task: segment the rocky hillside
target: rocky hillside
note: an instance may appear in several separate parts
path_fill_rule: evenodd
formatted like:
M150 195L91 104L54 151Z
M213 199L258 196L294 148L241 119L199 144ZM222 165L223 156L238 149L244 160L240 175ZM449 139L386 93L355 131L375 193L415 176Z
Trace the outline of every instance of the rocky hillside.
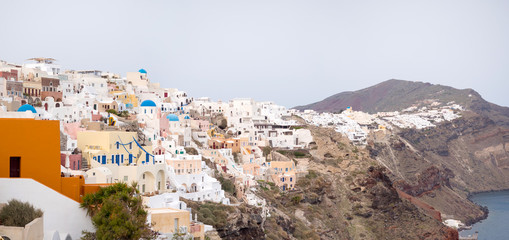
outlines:
M267 208L271 216L267 218L260 217L262 209L243 204L239 206L225 207L213 203L199 204L188 202L194 213L198 213L198 219L216 227L218 236L224 239L458 239L457 231L444 226L441 222L440 212L416 198L398 190L389 176L390 172L378 162L371 158L369 149L360 149L350 144L349 140L331 129L306 126L311 130L316 144L299 157L293 159L298 165L307 165L309 170L308 174L298 179L296 191L282 192L268 182L261 181L255 194L267 200ZM287 152L289 156L296 156Z
M479 207L470 202L467 198L468 194L483 191L509 189L509 130L499 126L491 119L472 112L465 112L462 117L451 122L446 122L434 128L419 130L412 129L406 130L396 130L389 134L379 134L373 135L369 142L368 148L372 157L388 168L397 188L427 203L449 217L461 220L468 223L480 218L484 215Z
M294 108L300 110L311 109L320 112L337 112L345 109L350 105L353 109L370 113L396 111L400 111L412 106L425 106L435 102L443 104L453 101L468 109L491 119L500 125L509 126L509 108L496 105L486 101L475 91L471 89L465 89L461 90L446 86L427 83L398 80L392 79L361 90L350 92L344 92L336 94L318 102L303 106L298 106Z
M425 83L394 80L390 80L359 91L341 93L330 97L320 102L296 108L301 109L313 109L319 111L338 111L352 105L354 109L373 113L380 111L400 111L411 106L424 106L433 102L444 104L452 101L466 108L461 117L451 122L439 123L437 127L418 130L414 129L395 129L385 132L371 133L367 148L371 158L387 168L388 174L396 189L434 208L447 218L459 219L468 224L485 217L486 211L467 199L468 195L476 192L509 189L509 108L500 106L487 102L476 92L470 89L460 90L450 87Z

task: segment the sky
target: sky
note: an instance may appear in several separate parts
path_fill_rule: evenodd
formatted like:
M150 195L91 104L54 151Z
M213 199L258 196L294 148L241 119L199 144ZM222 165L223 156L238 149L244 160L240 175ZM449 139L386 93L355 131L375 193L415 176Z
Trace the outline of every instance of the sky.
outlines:
M399 79L426 82L476 90L488 101L509 107L509 1L430 0L422 1L403 0L399 1L320 1L278 0L232 1L94 1L38 1L17 0L0 2L1 9L0 59L20 64L33 57L53 57L65 69L83 70L94 69L118 73L122 75L142 68L146 69L150 80L161 85L186 91L193 97L209 96L214 100L227 100L238 97L251 97L258 101L270 101L289 107L316 102L336 93L361 89L389 79Z

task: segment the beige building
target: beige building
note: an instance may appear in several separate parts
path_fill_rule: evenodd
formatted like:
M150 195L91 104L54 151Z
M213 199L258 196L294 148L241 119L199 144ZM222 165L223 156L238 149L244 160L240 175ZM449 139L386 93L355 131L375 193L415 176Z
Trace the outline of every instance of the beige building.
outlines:
M112 109L116 111L118 111L118 104L116 101L112 100L108 100L106 101L94 101L94 105L93 106L94 110L98 110L100 112L105 112L108 110Z
M221 167L225 167L227 165L228 161L228 159L222 154L220 150L216 149L202 149L202 153L203 157L210 159L213 163L220 165ZM231 151L232 150L228 151L231 155Z
M268 170L271 174L272 181L283 191L287 190L291 190L295 189L295 185L297 181L296 170L295 165L293 161L272 161L267 163Z
M204 225L191 221L191 214L189 211L171 208L147 208L148 214L148 218L153 230L164 234L172 233L170 234L180 233L182 234L189 233L193 236L195 240L200 240L204 239Z
M42 84L40 80L38 81L24 81L23 84L23 94L27 96L30 96L34 98L40 98L42 89Z
M136 72L127 72L127 81L131 83L134 86L144 86L148 87L149 83L149 81L146 73Z

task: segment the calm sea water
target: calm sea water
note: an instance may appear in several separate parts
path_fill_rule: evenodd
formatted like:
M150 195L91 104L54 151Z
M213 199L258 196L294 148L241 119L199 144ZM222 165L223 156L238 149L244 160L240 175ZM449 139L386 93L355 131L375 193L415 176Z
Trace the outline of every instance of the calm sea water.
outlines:
M471 230L460 231L460 236L464 236L472 234L476 231L478 231L478 240L502 240L509 239L509 191L503 191L499 192L482 193L471 196L472 201L483 206L487 206L489 210L488 218L473 225Z

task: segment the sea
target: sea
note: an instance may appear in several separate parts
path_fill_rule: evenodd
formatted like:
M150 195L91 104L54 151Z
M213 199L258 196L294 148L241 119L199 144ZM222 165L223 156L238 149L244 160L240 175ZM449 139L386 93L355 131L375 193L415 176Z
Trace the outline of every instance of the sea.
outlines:
M489 211L488 218L472 225L472 230L464 230L459 233L462 236L472 235L477 231L479 240L505 240L509 239L509 190L507 191L491 192L475 194L470 199L477 204L488 207Z

